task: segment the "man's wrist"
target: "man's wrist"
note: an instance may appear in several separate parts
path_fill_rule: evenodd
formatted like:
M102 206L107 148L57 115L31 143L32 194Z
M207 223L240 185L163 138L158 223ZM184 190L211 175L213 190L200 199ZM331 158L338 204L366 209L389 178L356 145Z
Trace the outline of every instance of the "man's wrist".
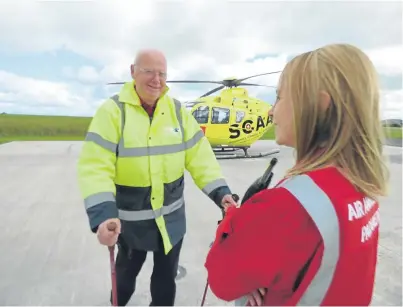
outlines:
M211 192L209 196L214 202L218 207L223 208L223 200L226 194L227 195L232 195L231 191L228 186L223 186L216 189L212 192Z

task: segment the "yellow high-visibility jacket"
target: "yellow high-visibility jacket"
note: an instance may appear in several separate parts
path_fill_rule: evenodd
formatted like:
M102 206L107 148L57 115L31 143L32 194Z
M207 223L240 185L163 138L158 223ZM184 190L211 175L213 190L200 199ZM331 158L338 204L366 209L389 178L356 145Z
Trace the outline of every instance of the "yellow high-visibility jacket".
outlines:
M78 162L78 184L83 197L91 229L95 233L99 224L110 218L120 218L122 225L122 237L129 247L153 251L158 249L158 231L162 236L165 253L169 252L174 245L182 239L186 231L186 224L184 202L184 170L188 170L197 186L219 206L223 195L231 193L222 174L220 167L211 146L193 116L176 100L167 96L168 86L158 101L152 120L141 105L140 100L134 88L135 81L124 84L119 94L107 99L98 109L91 122Z

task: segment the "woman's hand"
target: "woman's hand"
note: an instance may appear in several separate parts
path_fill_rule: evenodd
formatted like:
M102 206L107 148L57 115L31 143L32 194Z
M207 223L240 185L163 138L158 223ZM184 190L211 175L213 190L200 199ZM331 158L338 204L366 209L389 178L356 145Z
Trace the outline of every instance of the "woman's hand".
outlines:
M265 288L259 288L259 289L254 291L251 293L247 295L248 305L251 306L262 306L264 302L264 297L266 293L267 292Z

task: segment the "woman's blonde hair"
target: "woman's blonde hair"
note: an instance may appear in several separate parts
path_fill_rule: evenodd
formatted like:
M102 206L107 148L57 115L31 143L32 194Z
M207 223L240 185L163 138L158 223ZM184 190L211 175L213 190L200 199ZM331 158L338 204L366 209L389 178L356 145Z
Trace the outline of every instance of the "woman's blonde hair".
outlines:
M291 100L293 105L297 160L297 164L289 171L288 175L296 175L330 165L336 165L358 190L375 199L380 195L386 195L389 172L382 153L383 147L383 132L380 115L380 97L377 73L372 63L366 54L359 49L349 44L331 44L296 57L287 64L281 76L280 83L285 85L287 95ZM330 95L330 104L326 110L321 109L321 92Z

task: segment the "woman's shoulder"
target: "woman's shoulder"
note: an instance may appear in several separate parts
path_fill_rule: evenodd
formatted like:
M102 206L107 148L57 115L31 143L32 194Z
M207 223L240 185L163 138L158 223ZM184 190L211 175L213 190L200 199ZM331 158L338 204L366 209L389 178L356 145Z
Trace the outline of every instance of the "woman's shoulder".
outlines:
M304 190L306 194L309 192L317 192L320 190L324 191L327 190L347 190L352 192L356 190L354 186L343 174L338 168L331 166L325 167L306 172L304 173L280 180L276 187L276 188L281 189L281 188L291 190L289 189L293 189Z
M242 216L245 217L250 214L252 218L257 217L255 218L264 217L265 219L269 216L275 216L283 212L288 214L289 213L299 206L299 200L288 190L284 186L280 185L277 185L270 188L261 191L255 194L248 199L245 203L241 205ZM289 181L295 179L286 179Z
M235 211L231 217L231 225L234 230L244 229L251 232L265 228L267 232L274 230L280 234L289 233L296 231L312 231L314 225L311 220L310 216L304 208L303 204L300 198L296 197L298 195L284 186L276 186L271 188L263 190L255 194ZM287 181L292 183L295 178L291 178Z
M336 167L326 167L290 177L284 178L271 188L260 191L243 204L247 206L254 205L256 210L263 210L268 207L278 207L284 210L309 199L313 200L316 198L323 197L324 194L348 194L356 192L355 188L343 175Z
M283 178L271 188L265 189L257 193L248 199L241 207L246 207L241 211L253 211L252 214L263 214L274 210L279 211L285 211L294 210L296 206L299 207L302 202L306 202L310 200L314 201L320 198L333 197L333 195L340 197L344 195L350 195L357 192L355 188L337 168L333 167L326 167L290 177Z

